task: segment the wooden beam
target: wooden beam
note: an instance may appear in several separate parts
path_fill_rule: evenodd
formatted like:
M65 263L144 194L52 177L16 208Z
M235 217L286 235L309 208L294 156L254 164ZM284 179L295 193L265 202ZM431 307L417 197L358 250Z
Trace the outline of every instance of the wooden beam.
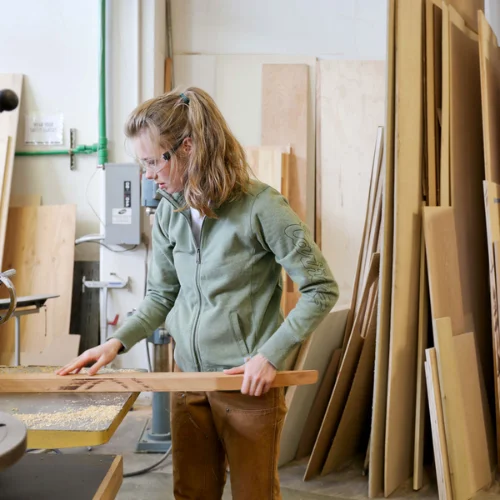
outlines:
M51 373L0 374L0 393L39 393L43 392L56 393L79 392L109 393L152 392L203 391L231 391L240 390L243 382L243 375L227 375L217 372L204 373L192 372L160 373L128 372L123 373L88 375L71 375L61 376ZM318 372L314 370L305 370L301 371L286 371L278 372L274 381L272 387L281 387L299 385L307 385L316 383L318 378Z

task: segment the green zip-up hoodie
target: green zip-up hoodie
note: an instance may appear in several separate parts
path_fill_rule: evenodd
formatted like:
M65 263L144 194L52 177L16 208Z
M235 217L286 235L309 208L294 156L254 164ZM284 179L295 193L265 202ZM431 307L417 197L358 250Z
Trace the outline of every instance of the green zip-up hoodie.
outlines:
M261 353L278 369L282 369L288 354L314 330L338 300L338 288L327 263L308 230L282 195L269 186L257 181L251 181L248 192L236 201L225 204L216 211L218 219L205 217L201 230L200 245L196 245L192 231L190 210L175 211L186 205L182 193L171 195L161 190L163 198L158 206L152 231L152 258L148 274L147 293L134 315L110 337L119 339L127 351L137 342L149 336L165 322L166 329L175 340L175 360L182 371L218 371L243 364L246 357ZM282 291L281 270L282 266L297 285L302 296L284 321L280 306Z

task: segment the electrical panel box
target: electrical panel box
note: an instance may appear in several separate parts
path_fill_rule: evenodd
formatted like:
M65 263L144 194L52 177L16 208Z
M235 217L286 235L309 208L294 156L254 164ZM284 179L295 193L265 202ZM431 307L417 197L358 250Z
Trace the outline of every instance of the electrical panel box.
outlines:
M141 241L141 185L140 181L141 173L139 164L115 164L107 163L104 170L105 176L105 236L104 243L114 245L138 245Z

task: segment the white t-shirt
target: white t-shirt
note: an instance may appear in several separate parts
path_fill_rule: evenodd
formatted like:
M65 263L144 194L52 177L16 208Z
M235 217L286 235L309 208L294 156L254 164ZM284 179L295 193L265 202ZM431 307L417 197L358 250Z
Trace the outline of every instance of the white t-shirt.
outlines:
M199 211L193 208L190 208L191 215L191 219L192 223L191 224L196 243L199 248L200 245L200 240L202 221L203 223L204 216L201 215Z

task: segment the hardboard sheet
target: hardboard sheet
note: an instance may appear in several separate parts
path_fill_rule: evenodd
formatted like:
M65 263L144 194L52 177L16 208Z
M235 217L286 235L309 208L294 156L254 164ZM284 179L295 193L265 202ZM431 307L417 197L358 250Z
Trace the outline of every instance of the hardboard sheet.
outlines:
M48 205L11 208L9 212L9 220L3 265L4 269L14 268L18 272L12 279L19 297L40 294L56 294L58 298L47 300L45 308L38 314L21 317L21 352L30 353L32 362L38 357L37 364L44 364L43 351L59 336L69 334L75 246L76 205ZM9 364L13 361L14 341L14 321L10 321L0 326L0 364ZM74 355L78 354L77 348Z
M307 348L298 354L304 358L294 368L302 370L313 369L318 371L318 380L323 379L329 360L337 348L341 347L344 334L348 309L331 312L311 335ZM289 388L286 393L286 402L288 410L283 426L280 444L280 454L278 462L279 467L295 459L300 439L307 422L307 418L320 384L299 387L295 386Z
M372 498L384 492L384 485L385 426L387 405L389 348L390 338L390 317L392 290L393 231L394 195L394 160L395 126L395 24L396 0L387 0L387 24L388 28L387 45L387 61L385 81L385 119L383 173L384 178L383 189L383 205L381 231L381 253L379 288L379 311L377 319L373 404L369 456L368 496Z
M353 293L357 263L366 217L366 209L375 148L379 126L384 126L384 83L386 68L385 61L319 60L321 93L320 97L321 135L320 165L321 171L321 204L322 250L335 275L342 293L337 307L350 306Z
M423 107L422 103L423 59L423 0L408 2L398 2L396 25L396 91L397 97L395 126L396 134L395 165L394 242L389 367L385 446L385 471L384 492L387 497L413 474L413 442L415 415L416 361L418 326L418 300L421 232L421 189L423 142Z

